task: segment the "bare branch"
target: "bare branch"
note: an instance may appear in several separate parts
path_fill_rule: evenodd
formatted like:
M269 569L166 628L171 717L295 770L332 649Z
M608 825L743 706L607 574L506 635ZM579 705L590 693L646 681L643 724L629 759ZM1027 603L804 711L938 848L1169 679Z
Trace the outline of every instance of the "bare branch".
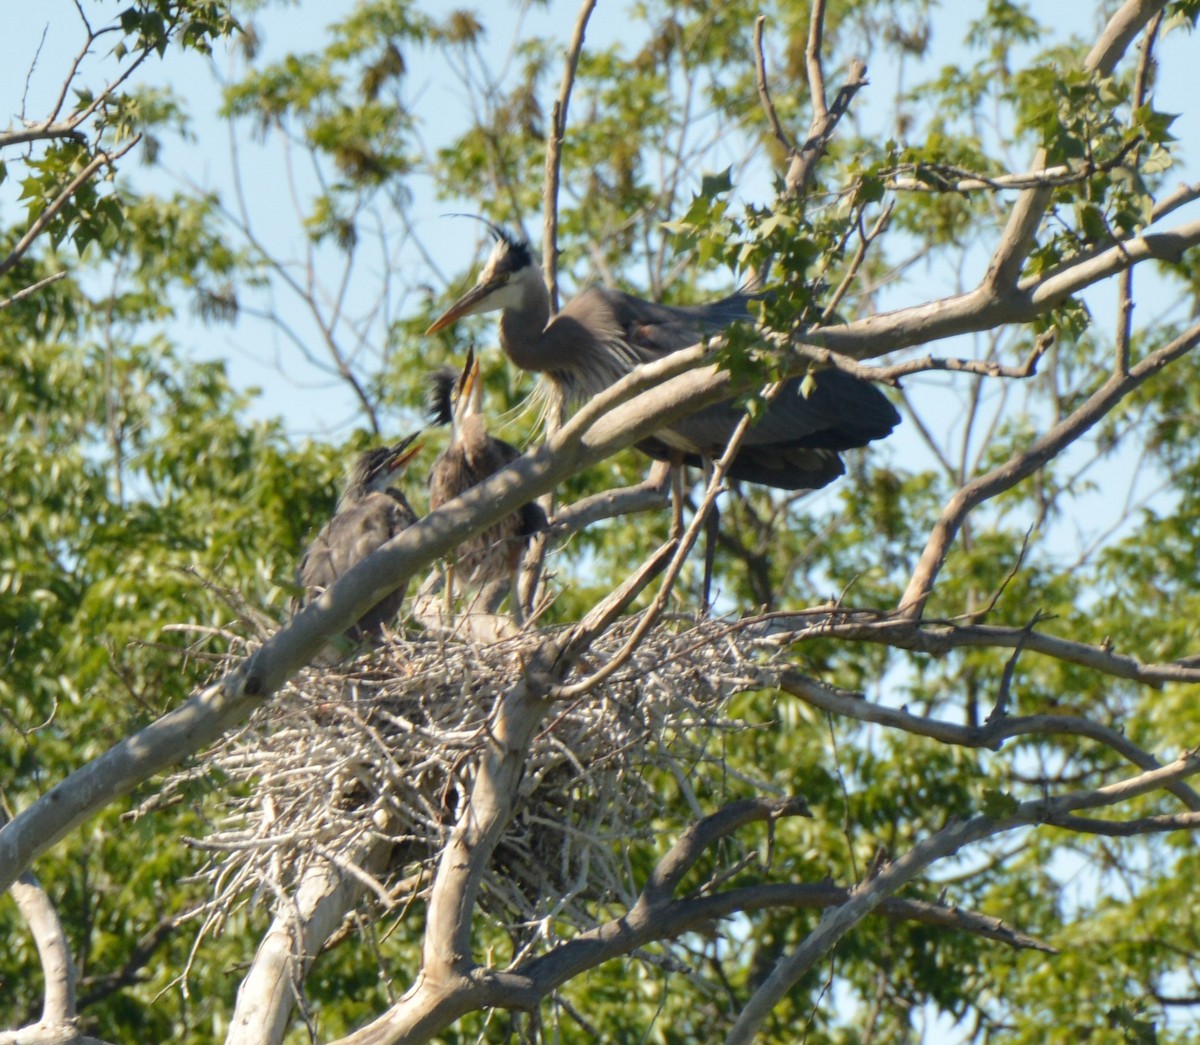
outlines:
M42 967L44 979L44 1001L39 1026L48 1028L69 1025L76 1017L75 983L76 973L65 932L54 905L33 872L25 871L11 889L12 896L33 937Z
M35 294L42 289L64 278L68 275L67 271L62 270L38 281L31 285L26 287L0 302L0 311Z
M839 90L832 105L826 112L814 117L807 140L799 150L794 152L785 177L785 194L798 198L804 193L814 176L816 165L832 137L838 123L848 110L854 95L867 84L865 63L855 58L850 65L845 82ZM814 16L817 7L822 5L814 4Z
M816 928L794 952L783 958L750 999L726 1039L727 1045L749 1045L768 1014L802 976L825 956L848 931L879 905L884 896L893 894L932 863L956 853L965 846L1017 828L1043 822L1076 809L1113 805L1158 789L1200 771L1200 756L1190 751L1166 767L1090 791L1069 793L1058 798L1020 803L1012 815L1002 818L978 816L951 824L915 845L911 850L854 889L848 902L827 912Z
M544 277L550 296L552 313L558 309L557 266L557 207L561 162L561 152L566 130L568 107L588 22L596 4L596 0L582 0L567 51L563 75L558 95L553 105L547 137L543 203L544 207L543 260Z
M956 358L940 358L929 355L886 366L863 366L852 359L829 350L800 345L794 346L796 352L817 362L843 371L865 380L894 385L902 378L918 373L933 371L961 372L996 378L1025 379L1035 375L1039 362L1054 340L1054 334L1050 332L1039 337L1023 363L1015 366L1001 364L989 359L975 360Z
M754 35L754 46L756 57L756 85L760 100L774 136L789 154L794 151L794 146L781 125L771 97L767 77L765 55L763 41L763 30L766 19L761 13L755 20Z
M825 85L821 57L824 18L825 14L825 0L814 0L810 13L809 28L805 50L806 68L813 111L813 128L810 132L810 138L818 127L828 119L829 113L826 103Z
M1200 340L1200 324L1196 324L1169 344L1149 354L1125 375L1115 374L1077 409L1025 449L1016 453L1005 463L970 481L958 490L947 504L932 533L900 603L900 612L919 618L931 593L935 579L964 520L974 507L1026 478L1108 415L1115 405L1170 362L1191 350Z
M999 716L978 727L963 726L872 703L861 694L839 690L789 669L770 678L779 688L824 711L861 721L877 724L932 738L946 744L999 749L1004 740L1019 736L1083 736L1104 744L1141 769L1150 771L1161 768L1161 763L1118 731L1075 715L1042 715L1015 717ZM1173 783L1169 789L1191 810L1200 810L1200 795L1185 784Z
M600 521L614 517L666 508L670 499L670 466L668 462L656 461L644 482L631 486L617 489L605 490L577 501L560 509L550 521L549 535L553 540L560 541Z

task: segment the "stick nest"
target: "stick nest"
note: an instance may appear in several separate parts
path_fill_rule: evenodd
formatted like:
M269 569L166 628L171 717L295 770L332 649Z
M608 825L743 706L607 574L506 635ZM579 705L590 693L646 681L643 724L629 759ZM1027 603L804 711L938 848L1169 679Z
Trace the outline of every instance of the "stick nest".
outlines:
M214 930L239 905L266 894L290 905L305 873L323 863L358 878L386 908L407 904L427 891L439 853L468 795L496 706L521 675L544 633L487 645L392 636L383 646L341 668L308 668L208 756L204 769L221 781L224 809L212 832L189 843L211 854L202 875L212 883L204 930ZM721 767L724 735L750 727L722 716L726 696L753 683L750 659L762 660L723 623L709 621L698 625L658 624L620 671L575 702L550 708L530 748L514 814L486 875L480 898L485 909L522 943L594 924L599 905L634 902L639 888L629 861L630 844L653 837L666 800L682 793L698 817L704 813L693 789L705 766ZM581 672L593 670L618 652L627 629L618 625L595 644ZM387 862L368 869L364 855L382 842L392 843Z

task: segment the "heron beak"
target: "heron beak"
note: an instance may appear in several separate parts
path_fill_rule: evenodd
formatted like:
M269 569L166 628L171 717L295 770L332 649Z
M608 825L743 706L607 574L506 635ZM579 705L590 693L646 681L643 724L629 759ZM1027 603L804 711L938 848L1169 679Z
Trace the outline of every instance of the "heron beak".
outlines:
M422 446L418 440L419 432L401 440L391 448L392 455L386 463L386 470L389 475L401 469L418 453Z
M468 401L472 387L478 379L479 373L479 366L474 354L474 345L469 348L465 363L458 382L457 399L461 403Z
M436 319L426 332L426 336L436 333L462 317L488 311L490 307L488 301L492 293L504 285L503 280L492 280L478 284L460 298Z

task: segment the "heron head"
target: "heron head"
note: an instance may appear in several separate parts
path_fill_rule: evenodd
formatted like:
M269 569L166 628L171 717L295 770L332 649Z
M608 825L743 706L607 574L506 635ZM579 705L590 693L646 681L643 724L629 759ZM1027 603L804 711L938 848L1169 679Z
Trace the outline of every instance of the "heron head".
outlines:
M431 334L443 329L461 317L510 308L519 308L524 304L532 281L541 281L541 276L533 264L533 257L528 243L499 226L483 219L491 230L496 242L473 288L463 295L435 320L425 333Z
M396 474L402 470L421 448L421 444L417 441L419 432L401 439L398 443L373 448L363 452L356 460L349 485L349 489L374 490L381 491L387 488Z

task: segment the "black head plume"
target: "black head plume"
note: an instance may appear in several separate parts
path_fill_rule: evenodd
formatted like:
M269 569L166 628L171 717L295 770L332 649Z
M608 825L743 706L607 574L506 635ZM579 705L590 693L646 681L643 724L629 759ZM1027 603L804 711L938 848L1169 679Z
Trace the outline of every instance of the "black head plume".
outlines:
M429 424L435 426L449 425L453 417L453 400L460 378L460 373L452 367L447 365L430 372L426 378L425 410Z
M505 228L480 215L465 213L451 213L443 216L452 217L463 217L478 221L486 225L496 241L507 246L511 261L510 270L515 271L533 264L532 253L528 241Z

